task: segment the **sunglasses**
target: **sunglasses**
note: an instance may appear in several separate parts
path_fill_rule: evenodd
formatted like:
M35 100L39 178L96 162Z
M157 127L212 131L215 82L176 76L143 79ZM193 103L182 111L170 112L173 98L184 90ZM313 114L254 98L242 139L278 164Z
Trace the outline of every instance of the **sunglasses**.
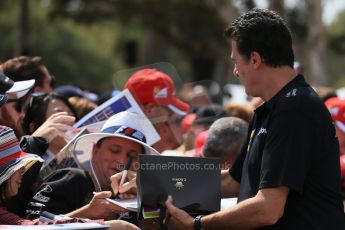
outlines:
M43 93L39 92L40 93L32 93L31 96L28 106L28 108L31 108L38 103L42 103L43 102L49 98L49 95L47 93Z
M34 109L41 106L44 102L50 98L50 95L46 93L42 93L40 92L38 93L32 93L30 96L29 102L27 103L24 102L24 110L22 111L26 111L25 113L29 116L31 115Z

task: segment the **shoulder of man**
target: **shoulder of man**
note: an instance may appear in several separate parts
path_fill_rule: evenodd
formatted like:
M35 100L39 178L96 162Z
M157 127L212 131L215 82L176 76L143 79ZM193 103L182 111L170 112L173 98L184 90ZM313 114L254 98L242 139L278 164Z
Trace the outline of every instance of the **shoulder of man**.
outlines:
M68 168L62 169L56 171L50 175L45 179L36 193L32 198L28 205L26 214L29 219L38 218L40 210L45 210L52 211L58 213L62 212L70 206L81 198L77 197L79 190L86 190L83 188L89 188L90 191L93 190L91 178L89 177L88 172L81 169L75 168Z
M75 168L67 168L65 169L57 170L45 178L41 185L32 199L39 202L46 203L50 200L50 195L54 193L67 192L74 189L74 187L78 186L83 183L85 177L87 180L87 172L83 170Z
M313 89L309 86L299 86L301 87L296 87L291 89L286 93L279 98L277 105L277 110L280 111L286 111L290 110L299 111L307 111L309 112L314 110L320 108L320 106L324 107L322 100Z

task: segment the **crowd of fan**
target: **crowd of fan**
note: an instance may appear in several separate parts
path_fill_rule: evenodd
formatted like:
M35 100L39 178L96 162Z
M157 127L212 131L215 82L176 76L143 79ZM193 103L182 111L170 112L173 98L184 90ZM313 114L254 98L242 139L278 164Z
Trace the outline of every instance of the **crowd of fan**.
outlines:
M77 140L82 143L76 143L73 151L77 151L89 144L87 156L94 163L85 167L78 165L70 155L60 152L68 141L66 131L77 132L73 124L98 106L99 95L81 89L75 86L65 86L55 87L55 78L51 75L40 57L21 56L8 60L1 64L1 95L7 99L0 108L0 147L0 224L16 224L20 225L37 224L48 224L37 220L43 210L58 214L63 214L69 217L65 222L95 221L101 223L105 222L117 229L135 229L139 226L148 229L156 224L152 222L138 223L136 215L112 204L105 202L104 198L112 196L111 176L121 171L130 154L137 161L140 154L158 154L172 156L208 157L221 159L223 168L227 169L231 167L247 135L249 122L255 109L262 102L255 97L252 103L245 104L230 102L224 105L213 103L206 86L195 85L185 94L180 96L185 102L175 97L175 86L173 81L167 74L155 69L142 69L130 76L124 88L128 89L158 133L161 139L149 146L144 139L139 140L120 131L115 135L106 132L110 128L122 126L132 128L147 138L150 133L137 122L147 119L129 112L123 112L108 119L99 132L88 134ZM342 191L345 200L345 100L328 93L322 96L325 100L325 104L331 113L339 140L342 182ZM25 95L20 95L7 87L7 77L16 83L32 79L36 82ZM13 156L9 152L15 146ZM112 153L108 153L106 148L111 148ZM15 188L14 183L20 184Z

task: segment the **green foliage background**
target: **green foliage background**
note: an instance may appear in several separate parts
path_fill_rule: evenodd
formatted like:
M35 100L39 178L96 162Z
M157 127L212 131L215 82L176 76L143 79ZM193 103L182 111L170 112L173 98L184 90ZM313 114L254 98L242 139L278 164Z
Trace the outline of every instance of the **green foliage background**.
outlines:
M224 67L229 50L221 32L225 25L218 17L216 7L208 9L203 1L166 0L163 6L161 1L149 0L129 0L125 1L101 0L28 0L30 4L30 55L42 56L45 63L52 75L56 76L58 85L73 84L102 93L115 87L112 80L115 73L135 66L128 66L125 62L125 53L124 44L128 41L134 41L138 46L138 57L142 56L145 48L145 36L150 32L155 32L156 38L156 46L152 51L153 60L172 63L177 69L184 81L196 81L195 77L202 74L215 80L229 81L230 77L221 75L218 67L232 69L230 62ZM345 86L345 57L345 11L336 18L336 19L327 29L328 46L327 53L327 73L328 85L336 88ZM0 62L13 57L16 44L19 6L20 0L1 0L0 5ZM303 9L290 9L290 25L297 38L294 42L300 42L304 48L305 37L308 32L305 23ZM73 14L73 4L82 3L84 8L81 14ZM214 65L214 69L203 69L209 65ZM144 65L152 63L144 63L139 60L137 65ZM214 72L213 76L209 75L210 71Z
M47 17L48 7L41 4L40 1L30 1L30 28L31 32L30 37L31 50L30 51L32 56L42 56L45 64L48 68L51 74L55 76L59 85L68 84L75 84L88 89L98 91L104 91L112 89L111 78L114 72L122 67L120 53L118 53L115 46L120 38L118 36L120 28L116 23L108 22L100 23L89 25L78 25L71 19L66 19L60 18L52 20ZM17 30L17 21L18 7L11 1L3 1L0 10L0 32L2 38L0 44L0 60L3 61L13 57Z

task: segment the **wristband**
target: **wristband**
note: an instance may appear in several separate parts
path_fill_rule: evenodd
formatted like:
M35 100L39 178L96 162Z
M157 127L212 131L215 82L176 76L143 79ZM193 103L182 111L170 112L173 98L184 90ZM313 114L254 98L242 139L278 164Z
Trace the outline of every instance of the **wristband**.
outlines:
M201 218L204 216L201 215L199 215L195 217L194 222L194 229L197 230L203 230L202 227L201 222Z

